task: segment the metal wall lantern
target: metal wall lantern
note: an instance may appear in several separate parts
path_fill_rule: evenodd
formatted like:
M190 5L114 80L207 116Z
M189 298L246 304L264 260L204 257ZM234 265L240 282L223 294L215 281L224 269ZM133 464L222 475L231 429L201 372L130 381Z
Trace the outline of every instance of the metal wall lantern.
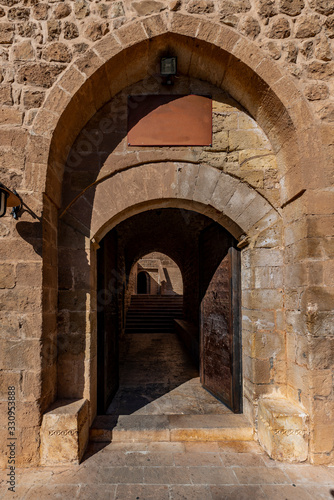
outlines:
M166 85L172 85L173 81L172 77L176 75L177 71L177 58L175 57L162 57L161 60L160 69L160 73L163 78L163 82L162 83Z
M12 214L15 220L18 218L18 212L22 206L22 202L16 191L12 191L2 184L0 182L0 217L3 217L6 213L7 207L12 207Z

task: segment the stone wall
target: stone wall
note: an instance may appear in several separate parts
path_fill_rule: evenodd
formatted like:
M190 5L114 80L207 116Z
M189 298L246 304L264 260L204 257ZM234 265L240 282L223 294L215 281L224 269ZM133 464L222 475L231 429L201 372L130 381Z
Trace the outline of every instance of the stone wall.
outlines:
M199 78L221 86L246 108L257 124L237 105L232 115L245 116L257 138L260 123L276 155L278 170L266 158L264 167L257 161L242 162L241 157L245 148L235 148L240 138L231 115L227 138L223 113L216 108L218 151L184 151L183 160L212 165L258 191L282 213L284 253L274 254L278 229L270 228L257 241L270 252L277 271L267 269L255 241L245 253L245 280L251 279L249 301L269 302L272 292L257 288L264 282L279 285L283 268L283 295L278 304L286 312L275 314L265 323L250 316L250 332L256 339L258 326L269 325L286 338L287 374L280 359L274 363L268 351L264 369L256 356L249 363L270 380L269 368L281 379L288 397L305 407L311 418L310 456L314 462L327 463L333 460L333 394L331 353L333 349L333 234L334 82L333 42L334 36L334 9L332 0L263 0L181 1L47 2L0 0L0 98L1 102L0 129L1 182L18 190L26 205L19 222L15 224L9 215L0 220L0 289L2 337L1 365L4 388L15 383L20 404L18 454L21 463L38 463L39 431L42 415L57 395L56 330L57 293L57 232L61 193L63 163L76 137L93 115L116 94L147 76L141 45L149 40L150 46L159 47L158 35L171 32L176 35L181 74ZM63 205L73 200L72 195L87 187L105 161L102 151L100 164L90 164L87 155L85 172L71 178L70 191L63 194ZM90 265L90 239L61 226L61 240L77 250L84 263ZM66 287L90 283L91 277L84 267L76 276L60 272L59 280L67 280ZM145 162L145 152L127 151L126 163L133 166ZM6 393L2 391L0 442L5 442ZM86 321L73 311L72 319L80 329L86 329ZM117 151L125 143L117 140L110 160L114 168ZM256 388L250 385L249 401L256 399ZM180 161L183 156L169 151L169 159ZM105 173L111 171L111 163L104 165ZM6 456L3 452L1 465L5 464ZM121 168L123 149L117 168ZM89 299L94 303L93 291Z
M0 40L2 65L0 93L1 101L5 106L2 112L2 123L11 126L23 125L29 127L47 92L67 66L91 47L95 41L102 39L108 32L114 32L136 18L151 16L158 13L166 14L171 11L188 14L198 18L202 16L215 22L224 24L246 36L260 47L265 55L273 59L297 81L317 117L325 122L332 122L334 110L333 91L333 72L334 9L331 0L238 0L206 1L202 0L162 1L90 1L86 0L38 2L34 0L1 0ZM20 172L17 166L11 173L19 183ZM149 36L149 22L147 28Z

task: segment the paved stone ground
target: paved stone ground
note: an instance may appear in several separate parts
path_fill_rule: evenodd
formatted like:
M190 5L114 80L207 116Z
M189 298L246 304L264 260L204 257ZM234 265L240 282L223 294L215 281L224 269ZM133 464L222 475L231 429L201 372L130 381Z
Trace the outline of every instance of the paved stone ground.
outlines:
M120 348L120 387L107 412L110 415L123 415L136 414L151 415L188 414L192 415L201 414L223 414L232 412L204 389L201 386L198 375L198 371L176 334L127 334L121 342Z
M15 494L7 490L5 473L0 471L0 499L41 500L47 499L78 500L220 500L228 499L245 500L317 500L334 498L334 469L306 464L290 465L270 460L256 442L235 441L231 442L208 442L110 443L91 443L81 465L50 467L17 470L17 485ZM121 372L121 389L114 405L115 414L184 414L223 413L229 411L199 386L198 374L185 354L175 335L151 335L127 339Z
M228 499L245 500L317 500L334 498L334 469L306 464L290 465L270 460L255 442L214 442L210 443L137 443L129 444L117 443L106 445L91 445L82 464L77 466L17 470L17 485L15 494L6 490L5 473L1 472L0 499L42 500L46 499L113 500L220 500Z

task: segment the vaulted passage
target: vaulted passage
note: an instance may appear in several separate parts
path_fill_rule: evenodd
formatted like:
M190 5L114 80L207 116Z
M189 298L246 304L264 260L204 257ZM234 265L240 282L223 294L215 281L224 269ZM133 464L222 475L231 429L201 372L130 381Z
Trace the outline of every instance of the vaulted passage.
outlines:
M231 413L227 406L236 413L241 412L240 303L240 259L234 238L221 226L208 217L193 211L173 208L162 208L144 212L126 219L109 232L100 243L98 257L98 413L116 416L137 413L146 415Z

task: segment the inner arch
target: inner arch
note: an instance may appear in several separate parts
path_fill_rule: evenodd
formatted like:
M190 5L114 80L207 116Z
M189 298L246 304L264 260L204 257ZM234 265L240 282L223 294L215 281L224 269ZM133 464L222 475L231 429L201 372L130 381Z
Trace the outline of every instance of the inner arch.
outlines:
M234 411L241 412L241 392L231 392L230 374L234 372L234 359L241 357L230 344L232 332L229 294L230 280L241 275L238 267L231 277L228 262L231 251L238 253L235 239L218 224L208 217L190 210L170 208L162 208L146 211L129 217L109 231L101 241L97 256L98 264L98 346L98 383L97 387L98 413L116 416L127 414L155 414L200 413L205 414L230 412L222 402ZM209 330L216 324L218 315L222 324L218 335L215 326L209 336ZM201 387L208 383L216 399ZM211 311L212 304L218 296L222 302ZM185 397L189 390L194 390L194 400ZM221 377L212 375L212 362ZM202 321L208 321L208 326L202 334ZM211 338L203 344L200 340L204 334ZM179 265L179 277L174 273ZM178 281L182 274L183 286ZM201 370L201 382L198 378Z

